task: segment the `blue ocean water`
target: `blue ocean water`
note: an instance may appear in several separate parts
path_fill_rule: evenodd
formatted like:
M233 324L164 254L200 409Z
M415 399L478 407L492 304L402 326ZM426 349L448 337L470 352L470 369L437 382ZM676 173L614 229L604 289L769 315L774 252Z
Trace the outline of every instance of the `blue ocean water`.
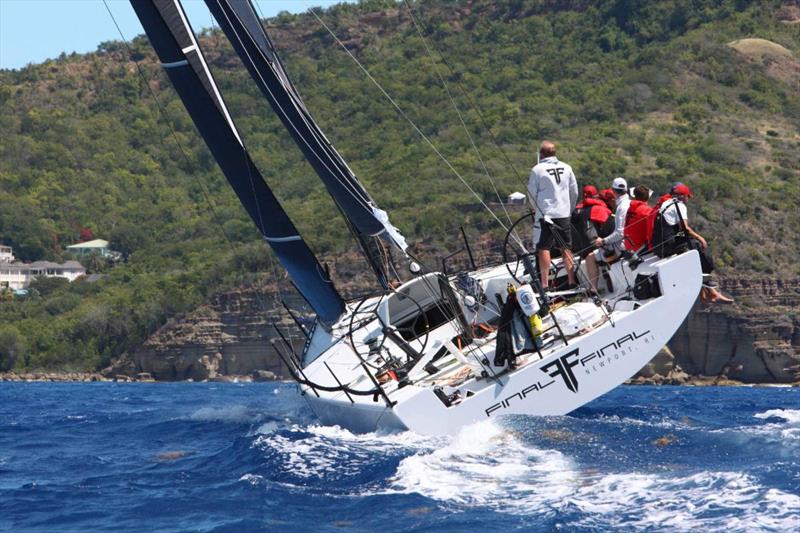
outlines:
M424 437L410 433L358 434L318 424L292 384L0 383L0 530L17 531L383 531L653 531L800 531L800 388L758 388L622 387L568 416L547 418L521 417L477 424L452 437Z

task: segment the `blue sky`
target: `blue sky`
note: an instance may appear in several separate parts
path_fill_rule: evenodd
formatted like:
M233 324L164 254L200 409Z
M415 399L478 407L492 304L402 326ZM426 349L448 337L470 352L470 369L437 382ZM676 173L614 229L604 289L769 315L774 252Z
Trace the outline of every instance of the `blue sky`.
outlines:
M87 52L95 50L99 43L111 40L119 40L119 35L104 5L102 0L0 0L0 69L17 69L29 63L38 63L49 58L55 58L62 52ZM343 0L254 0L264 17L271 17L284 10L295 13L302 12L313 6L328 7ZM143 31L128 0L106 0L128 41ZM202 0L182 0L195 31L211 26L212 17Z

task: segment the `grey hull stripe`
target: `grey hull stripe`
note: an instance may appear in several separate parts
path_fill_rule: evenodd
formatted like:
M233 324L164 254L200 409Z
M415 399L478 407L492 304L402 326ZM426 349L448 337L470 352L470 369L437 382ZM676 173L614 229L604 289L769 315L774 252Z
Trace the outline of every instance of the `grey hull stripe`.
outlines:
M188 60L181 60L179 61L167 63L161 63L162 67L167 68L174 68L182 66L188 65Z
M264 236L264 239L269 242L282 242L299 241L303 239L298 235L293 236L283 237L270 237Z

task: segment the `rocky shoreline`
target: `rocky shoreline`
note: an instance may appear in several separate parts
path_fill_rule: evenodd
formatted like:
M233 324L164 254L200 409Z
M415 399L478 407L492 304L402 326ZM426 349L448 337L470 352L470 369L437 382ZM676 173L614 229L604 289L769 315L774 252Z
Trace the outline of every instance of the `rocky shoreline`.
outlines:
M94 372L11 372L0 372L0 382L136 382L145 383L168 382L156 380L150 373L144 372L130 376L122 374L110 375ZM274 381L281 379L270 371L261 370L245 375L223 375L203 380L201 382L226 382L235 383ZM190 378L182 381L193 382L196 381Z
M157 381L148 372L133 376L122 375L108 376L94 372L30 372L24 373L6 372L0 374L0 382L60 382L67 383L100 382L151 383L170 383L175 381ZM631 385L660 385L683 386L783 386L800 387L800 381L788 384L764 383L746 383L721 376L688 375L679 368L670 372L665 375L657 374L647 377L640 374L629 380L624 384ZM214 382L219 383L247 383L273 381L280 381L278 377L267 371L262 371L256 374L246 375L224 375L200 381L198 383ZM196 382L190 378L182 382Z
M189 315L171 320L141 346L114 361L111 366L97 372L0 372L0 381L117 381L121 382L190 381L243 382L288 379L287 374L272 344L272 340L280 340L278 329L290 341L296 353L302 351L305 339L295 323L281 311L275 286L265 283L233 289L218 296ZM663 350L627 383L636 384L697 385L751 385L768 384L799 385L800 374L800 279L724 278L720 280L721 289L736 298L737 304L728 306L705 306L698 302L685 322Z

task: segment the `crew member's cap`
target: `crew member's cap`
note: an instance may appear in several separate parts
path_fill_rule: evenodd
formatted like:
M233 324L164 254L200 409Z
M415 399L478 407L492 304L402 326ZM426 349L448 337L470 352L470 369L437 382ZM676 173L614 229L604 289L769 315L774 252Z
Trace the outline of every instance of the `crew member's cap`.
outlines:
M612 189L617 192L627 192L628 188L626 180L622 177L618 177L613 180L612 185Z
M692 198L693 194L688 186L684 184L680 183L672 188L672 193L678 195L684 195Z
M682 182L675 182L672 186L670 190L670 192L674 192L676 187L684 185Z
M583 194L584 198L596 198L598 195L598 191L596 187L592 185L585 185L583 188Z
M598 193L600 197L607 204L614 205L616 201L615 193L610 189L604 189Z

